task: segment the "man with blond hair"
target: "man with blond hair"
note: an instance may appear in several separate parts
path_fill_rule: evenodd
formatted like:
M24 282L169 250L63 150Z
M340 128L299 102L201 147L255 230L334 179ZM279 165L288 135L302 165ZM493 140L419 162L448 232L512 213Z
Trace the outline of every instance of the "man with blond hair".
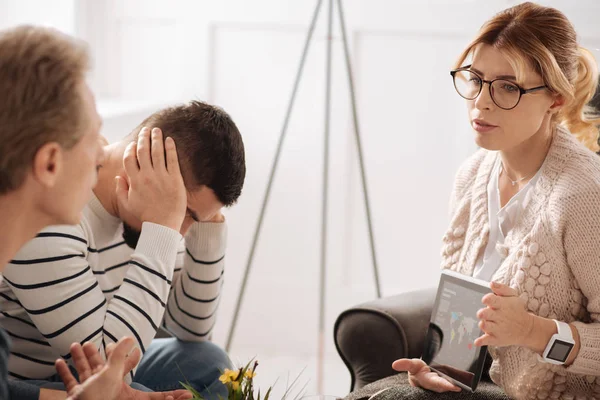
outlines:
M0 32L0 190L0 219L4 223L0 234L0 273L20 248L46 226L61 224L78 224L81 219L81 211L90 199L98 178L98 169L105 158L99 134L101 120L96 110L95 100L85 80L89 62L85 44L50 28L22 26ZM43 400L66 399L67 392L44 388L8 378L8 359L11 340L4 329L0 329L0 399L38 399ZM125 374L132 368L132 357L127 357L133 339L125 338L113 347L107 363L94 379L101 385L88 389L80 387L77 394L83 398L93 390L108 394L110 390L121 385ZM135 397L141 399L176 399L190 397L186 391L162 393L140 393L127 386L114 396L104 397L115 400ZM19 311L9 308L1 312L5 321L24 323ZM156 211L148 206L145 210L145 222L158 218ZM167 158L177 161L174 142L166 150ZM146 175L147 180L156 188L157 174ZM83 375L78 378L83 381L91 377Z
M38 231L50 224L73 224L79 221L81 211L89 199L97 179L97 170L104 156L99 139L100 121L93 96L85 81L85 75L88 68L88 57L84 44L51 29L25 26L1 32L0 37L0 140L0 218L3 222L3 228L0 232L0 272L21 246L34 237ZM7 361L10 342L5 332L0 330L0 398L9 399L9 385L14 398L26 398L34 396L50 399L59 394L14 382L7 382ZM17 319L7 310L6 316Z

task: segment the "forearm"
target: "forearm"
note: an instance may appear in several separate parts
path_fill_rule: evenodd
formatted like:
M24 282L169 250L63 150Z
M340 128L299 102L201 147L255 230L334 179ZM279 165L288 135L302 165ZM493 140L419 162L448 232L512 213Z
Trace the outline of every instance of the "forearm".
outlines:
M526 347L540 355L542 355L544 352L553 335L557 333L556 323L553 320L537 316L534 316L532 334L526 338L526 343L522 343L524 347ZM571 324L569 324L575 344L564 366L571 366L578 355L581 347L581 341L578 330Z
M174 268L177 249L182 238L177 231L154 224L144 223L139 241L135 251L132 255L129 268L122 284L109 303L105 324L105 332L113 342L121 337L133 334L143 352L153 339L165 311L164 307L167 300Z
M223 275L227 228L224 223L201 223L194 224L186 236L186 252L183 259L183 268L173 286L165 315L165 324L170 331L181 340L200 341L208 339L215 321L215 316L219 301Z
M40 389L40 391L39 400L63 400L67 398L67 393L63 391L54 390L46 389Z

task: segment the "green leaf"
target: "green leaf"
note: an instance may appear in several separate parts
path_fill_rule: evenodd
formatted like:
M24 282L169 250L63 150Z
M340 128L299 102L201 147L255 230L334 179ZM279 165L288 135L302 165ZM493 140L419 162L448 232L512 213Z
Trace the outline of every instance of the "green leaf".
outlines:
M191 392L194 397L194 398L203 399L200 393L189 384L189 382L185 383L181 382L179 382L185 389Z
M271 389L270 387L266 394L264 400L269 400L270 395L272 390L272 386Z

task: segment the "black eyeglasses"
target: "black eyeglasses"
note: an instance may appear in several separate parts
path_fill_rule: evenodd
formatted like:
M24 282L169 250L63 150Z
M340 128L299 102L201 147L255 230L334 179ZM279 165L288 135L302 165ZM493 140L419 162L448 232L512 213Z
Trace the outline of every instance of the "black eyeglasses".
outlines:
M510 110L516 107L520 101L522 95L538 91L548 87L545 85L529 89L524 89L515 83L505 79L484 80L479 74L469 69L471 65L451 71L450 73L453 78L455 88L459 95L468 100L474 100L480 95L484 83L488 84L491 98L498 107L505 110Z

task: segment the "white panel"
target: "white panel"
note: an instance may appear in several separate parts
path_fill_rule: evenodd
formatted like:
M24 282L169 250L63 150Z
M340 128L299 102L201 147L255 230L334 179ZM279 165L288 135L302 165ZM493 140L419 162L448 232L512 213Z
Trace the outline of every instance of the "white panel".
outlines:
M359 102L361 111L366 160L378 252L385 293L389 295L416 288L435 285L439 271L441 239L448 223L448 201L455 172L459 165L476 148L473 144L464 103L454 90L449 72L466 41L460 37L415 35L408 32L390 32L386 34L359 34L358 40ZM356 219L353 231L353 239L348 248L357 282L371 284L370 262L358 176L354 168L355 193L352 198Z
M319 234L320 181L322 120L323 50L322 42L316 42L307 65L286 139L248 289L248 299L252 299L253 307L245 307L239 324L246 327L270 319L269 310L275 296L290 306L290 316L281 316L282 321L269 335L275 337L288 329L287 324L297 321L297 312L309 311L312 316L309 321L316 321L316 298L305 292L294 293L293 289L300 279L312 293L316 292ZM231 236L229 245L237 250L230 255L227 292L235 295L258 215L297 66L304 35L302 31L287 31L229 29L217 29L215 36L214 97L211 101L223 107L232 115L244 137L248 172L243 195L238 204L228 212ZM236 346L244 347L245 339L241 334L236 341ZM306 340L306 330L298 333L297 340ZM257 296L268 288L273 297ZM308 352L314 340L302 345ZM295 296L302 296L301 307Z
M175 99L185 81L180 74L180 66L184 61L182 54L178 53L178 37L175 21L171 20L145 21L139 20L123 20L119 26L121 41L120 51L121 59L121 97L128 99Z

